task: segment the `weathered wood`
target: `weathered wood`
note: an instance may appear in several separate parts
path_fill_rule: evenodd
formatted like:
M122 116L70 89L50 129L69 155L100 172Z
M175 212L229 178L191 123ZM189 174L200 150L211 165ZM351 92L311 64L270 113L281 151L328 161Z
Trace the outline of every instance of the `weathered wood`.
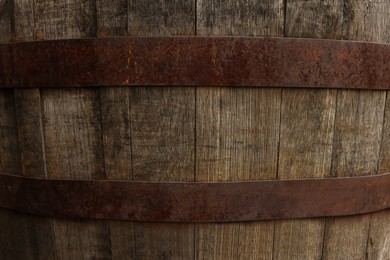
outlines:
M166 87L162 88L133 88L130 93L132 157L133 180L180 181L190 181L194 180L195 120L195 89L191 87L185 89ZM143 1L129 0L128 5L128 35L162 36L179 35L195 35L195 0L180 1L153 0ZM136 259L192 259L194 254L194 224L180 224L135 223Z
M364 40L382 43L390 43L390 3L387 1L378 1L374 2L370 1L359 1L354 3L355 7L354 18L348 31L349 35L353 38L354 35L359 35L359 38ZM369 226L366 257L368 259L390 259L390 244L389 240L390 230L390 211L385 211L383 212L372 214L371 221ZM390 168L389 154L390 148L390 126L389 122L390 118L390 106L388 93L387 91L382 136L382 140L380 150L380 158L377 174L388 172Z
M196 135L197 140L196 163L196 181L222 181L264 179L276 178L278 140L280 109L280 90L274 89L198 88L196 107L197 114ZM259 3L255 1L197 1L197 35L240 35L279 36L283 35L284 9L283 1L270 1ZM240 224L196 224L196 257L202 259L268 259L272 257L272 252L274 221Z
M133 180L142 181L194 181L194 148L195 108L194 88L169 87L169 88L150 87L148 88L134 88L130 90L130 107L133 173ZM193 247L194 243L193 224L170 224L148 223L136 223L135 228L136 252L136 258L147 259L159 258L188 259L193 258Z
M281 121L278 178L283 179L306 178L323 178L330 175L331 158L336 101L336 90L309 90L283 89L282 96ZM275 259L321 259L324 227L324 220L320 219L314 220L294 220L276 221L275 228L274 255Z
M199 0L197 3L197 34L202 35L239 35L268 36L283 36L284 18L284 2L279 0L275 1L270 0L262 1L251 0L239 1L226 1L214 0L210 1L204 0Z
M226 88L219 88L212 91L208 88L197 88L197 148L196 181L235 181L265 179L272 179L276 178L280 114L280 89ZM196 234L197 250L197 256L202 259L216 258L221 259L247 259L270 258L272 254L273 221L267 222L236 224L197 224Z
M382 129L385 100L385 92L381 91L351 91L342 90L338 91L334 138L332 165L332 176L357 176L375 174L378 166L380 144L382 136ZM324 257L332 259L338 258L365 259L368 234L370 222L370 215L365 215L347 218L338 218L328 221L326 227L324 250Z
M326 1L312 0L307 1L305 0L288 0L286 3L286 17L285 36L291 37L314 38L340 39L343 33L343 29L342 25L344 17L343 16L343 10L344 2L340 1L324 0Z
M367 259L390 259L390 220L389 222L390 215L390 211L388 210L381 212L372 214L371 220L368 240L367 245ZM378 174L388 172L390 168L390 104L390 100L387 93L384 118L382 137L380 159L378 167Z
M100 88L100 95L102 114L103 147L104 151L105 175L106 179L132 179L132 174L130 124L130 111L129 88L124 88L113 87L111 88ZM97 29L99 37L127 35L127 1L120 0L107 2L108 1L96 1L97 17ZM134 222L129 222L109 221L110 230L111 250L114 259L135 259Z
M3 0L1 0L0 3L0 42L8 42L11 36L11 29L12 31L11 24L11 16L13 7L11 1Z
M128 32L130 35L157 36L182 35L195 35L195 1L193 0L178 1L158 0L146 0L142 1L134 0L128 0Z
M381 139L382 139L383 114L385 105L386 93L382 91L378 92L364 91L352 91L340 90L338 92L335 135L332 164L332 174L336 176L359 175L377 174ZM385 245L384 240L389 221L381 223L381 213L370 221L370 215L347 218L337 218L326 223L324 257L332 259L337 258L363 259L367 257L376 259L374 251L381 252L378 245ZM382 2L361 1L355 2L349 1L344 3L343 10L342 38L348 40L354 40L380 42L386 42L389 38L388 24L389 4ZM376 227L383 226L379 232ZM370 232L370 226L375 228ZM380 220L381 224L375 223Z
M100 99L98 90L94 89L67 90L57 89L45 89L42 93L43 127L48 178L79 178L100 179L104 178L100 106ZM42 39L78 38L96 36L96 14L95 1L66 0L60 1L37 1L34 4L35 39ZM107 222L80 221L68 220L53 220L53 230L55 238L55 249L59 259L86 259L96 257L110 257L110 232Z
M128 11L127 0L116 0L107 2L103 0L96 0L97 20L97 34L99 37L116 36L123 36L127 35L128 28Z

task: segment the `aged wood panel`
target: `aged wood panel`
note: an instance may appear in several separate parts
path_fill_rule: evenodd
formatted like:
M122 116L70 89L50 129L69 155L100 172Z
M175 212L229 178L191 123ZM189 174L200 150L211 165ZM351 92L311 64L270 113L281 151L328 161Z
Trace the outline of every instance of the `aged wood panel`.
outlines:
M197 88L197 122L196 181L225 181L257 179L271 179L276 178L276 167L279 133L280 103L280 90L271 89L207 88ZM197 4L197 35L240 35L279 36L283 35L284 16L283 12L284 6L283 1L209 1L199 0ZM196 224L196 258L203 259L270 259L272 255L272 248L274 231L274 221L269 222L226 224Z
M309 178L330 176L332 149L333 131L336 103L337 90L302 90L284 89L282 96L281 141L279 155L279 178ZM334 1L286 1L286 10L285 37L338 38L341 34L340 26L342 10L342 3L334 3ZM276 222L275 229L274 258L279 259L321 259L323 248L323 236L326 222L322 219L314 220L289 220Z
M43 127L48 178L73 178L100 179L104 178L104 171L102 147L101 119L100 108L100 99L98 89L75 89L48 89L42 90ZM68 0L56 1L48 0L42 1L36 0L34 6L35 39L52 39L90 37L96 35L96 10L95 1ZM53 220L53 230L55 238L55 247L58 259L72 259L107 258L111 257L110 231L107 222L80 221L70 220Z
M194 181L194 155L195 101L193 88L167 87L169 88L150 87L148 88L134 88L130 91L132 155L133 180L158 181ZM178 259L192 259L194 245L193 224L170 224L148 223L136 223L135 228L136 250L136 258L147 259L159 258Z
M332 164L332 174L336 176L376 174L378 166L386 93L382 91L377 92L367 91L354 91L338 90L336 118L334 146ZM338 218L328 221L325 236L324 258L331 259L341 258L356 259L363 259L367 258L376 259L382 249L381 246L386 245L385 240L389 222L381 221L383 214L379 213L378 215L374 214L370 222L371 215L348 218ZM384 2L360 1L346 1L343 5L342 39L378 42L386 42L389 38L388 24L389 4ZM382 226L379 231L378 226ZM370 232L370 227L374 228Z
M112 1L96 0L97 20L97 34L99 37L116 36L123 36L127 35L128 27L128 13L127 0L114 0Z
M323 178L330 175L333 134L336 100L336 90L311 90L283 89L282 96L281 122L278 178L283 179L306 178ZM324 227L324 220L320 219L314 220L293 220L277 221L275 226L274 259L321 259Z
M132 179L132 174L130 124L130 111L129 88L113 87L111 88L101 88L100 93L102 116L103 146L104 152L105 175L106 179ZM120 36L127 35L128 28L127 27L127 1L122 0L109 2L97 0L96 4L97 12L97 33L99 37ZM111 250L113 259L135 259L134 222L129 222L109 221L111 245Z
M0 239L1 243L0 256L1 259L48 259L56 257L53 250L53 239L51 226L51 222L46 219L23 215L18 213L1 210L0 219ZM19 175L20 174L40 177L38 173L40 169L30 168L34 163L27 162L32 157L25 154L23 145L25 140L32 137L30 134L34 128L33 127L25 135L21 135L19 127L22 115L20 107L25 104L19 104L19 92L12 93L12 90L0 90L0 141L0 171ZM10 36L11 31L14 39L19 32L17 30L19 25L18 20L18 3L11 3L11 1L3 1L0 5L1 14L0 31L0 36L1 40L8 41ZM47 245L47 249L41 247L42 244ZM28 108L34 111L34 107ZM29 169L26 171L26 164ZM44 174L44 170L39 172ZM39 155L39 148L37 151Z
M13 11L13 7L11 1L3 0L1 0L0 3L0 42L8 42L11 36L11 29L12 31L11 24L11 16Z
M379 158L379 151L382 134L382 129L385 100L385 92L381 91L351 91L342 90L338 91L334 141L332 164L332 176L356 176L376 174ZM366 255L366 250L370 220L370 214L358 216L347 218L337 218L327 221L325 237L324 253L324 257L328 259L365 259Z
M280 89L240 88L217 88L212 91L207 88L197 88L197 98L196 102L197 108L197 150L196 181L235 181L265 179L276 179L277 155L279 135L280 109ZM272 241L274 225L272 221L268 222L233 224L197 224L196 234L197 258L204 259L267 259L272 257Z
M348 32L353 38L353 35L361 35L364 40L383 43L390 43L390 3L387 1L359 1L354 3L355 16ZM367 250L366 255L367 259L390 259L390 211L386 211L372 214L371 218L369 234L367 244ZM388 172L390 171L390 163L389 158L390 145L389 141L390 129L389 120L390 110L388 93L387 91L384 122L382 135L382 139L380 159L377 174Z
M278 1L266 0L264 1L248 0L243 1L199 0L197 2L197 33L201 35L242 35L265 36L282 36L284 28L284 6L283 1L277 0Z
M0 94L0 150L0 172L9 173L18 175L22 175L22 170L20 156L18 148L16 124L15 119L15 107L13 90L0 89ZM26 217L16 213L1 209L0 212L0 259L9 259L13 257L17 259L26 259L33 251L29 242L28 231L28 223ZM19 241L23 241L25 243L25 247L19 247Z
M369 236L367 244L367 259L390 259L390 211L387 210L382 212L372 214L369 233ZM388 96L386 98L385 113L382 137L380 159L378 167L378 174L382 173L386 173L390 171L390 104L390 100Z
M128 0L128 31L130 35L168 36L169 35L194 35L195 31L195 0L186 0L182 1L178 0L171 1L165 0L146 0L142 1L134 0Z
M193 181L194 177L195 125L195 89L191 87L181 89L168 87L160 88L138 88L132 88L130 93L131 121L132 163L134 180L177 181ZM175 1L160 0L156 1L149 0L143 1L128 0L128 35L160 36L181 35L195 35L195 0ZM136 223L135 227L136 259L192 259L194 254L194 224L170 224L148 223Z

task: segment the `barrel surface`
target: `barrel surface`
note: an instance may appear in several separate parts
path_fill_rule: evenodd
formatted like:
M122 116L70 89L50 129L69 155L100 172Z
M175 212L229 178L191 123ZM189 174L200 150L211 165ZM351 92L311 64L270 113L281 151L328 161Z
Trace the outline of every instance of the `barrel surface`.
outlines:
M138 181L231 181L273 179L318 178L380 174L390 170L390 150L389 99L385 90L304 89L244 87L113 87L56 88L0 89L0 171L16 175L53 179L124 179ZM390 259L390 214L386 211L353 217L246 222L242 223L153 223L42 218L0 210L0 259L327 259ZM175 1L95 0L46 0L42 1L0 0L0 42L114 36L229 35L325 38L390 43L390 3L385 1L314 1L196 0Z

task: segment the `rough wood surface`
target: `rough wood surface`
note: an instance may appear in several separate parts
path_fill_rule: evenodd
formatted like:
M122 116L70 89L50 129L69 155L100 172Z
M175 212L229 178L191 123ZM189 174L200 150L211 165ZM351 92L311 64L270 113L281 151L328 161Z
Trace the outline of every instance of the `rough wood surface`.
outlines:
M11 1L3 0L1 0L0 3L0 42L8 42L11 36L11 22L12 6Z
M339 176L364 175L377 174L381 140L386 93L382 91L375 92L369 91L353 91L339 90L338 92L332 167L332 175ZM378 247L385 244L386 232L390 222L381 222L382 229L378 232L377 228L382 216L374 214L371 221L370 215L347 218L338 218L328 221L326 226L324 250L324 258L333 259L364 259L368 258L377 259L374 253L389 250ZM343 28L342 39L377 42L384 42L389 39L388 22L389 4L384 2L360 1L347 1L343 7ZM370 232L370 227L374 228Z
M281 143L279 159L279 174L280 178L319 177L328 177L330 173L334 117L336 102L336 91L319 91L319 96L311 90L301 90L299 95L295 94L297 90L284 90L282 100L283 111L287 115L282 114L282 124ZM286 10L285 37L338 38L342 33L339 25L341 21L342 5L331 1L286 1ZM318 219L316 220L298 220L280 221L276 222L274 256L278 259L321 259L323 244L323 236L325 225L325 220ZM319 123L317 130L312 123Z
M128 33L131 35L150 35L157 36L180 35L194 35L195 29L195 0L185 0L181 1L177 0L173 1L163 0L146 0L142 1L134 0L128 0Z
M100 105L99 93L97 89L90 88L76 90L68 89L64 90L58 89L49 89L42 91L42 101L43 125L48 178L73 178L100 179L104 178ZM51 1L34 1L34 9L35 39L52 39L90 37L96 35L96 18L95 1L87 1L71 0ZM111 257L110 244L110 232L107 222L63 220L53 220L53 230L55 238L55 247L58 259L72 259L107 258Z
M197 88L197 120L196 181L237 181L263 179L276 179L277 155L279 135L280 109L280 89L230 88ZM274 227L273 221L255 223L235 224L197 224L196 235L196 249L197 257L201 259L266 259L272 257L272 240Z
M195 88L150 88L132 88L130 93L132 154L133 180L178 181L194 181L194 165L195 135L194 131L195 113ZM158 0L139 1L128 0L128 35L164 36L177 35L195 35L195 0L176 1ZM192 259L194 254L194 224L180 224L135 223L136 259Z
M283 89L282 96L281 121L278 178L283 179L306 178L324 178L330 175L333 133L336 101L336 90L309 90ZM320 259L322 252L323 234L325 221L321 219L314 220L293 220L277 221L275 225L274 259Z
M127 0L111 0L113 1L96 0L97 22L97 33L98 37L119 36L123 36L127 35L128 29L128 11Z
M102 123L105 175L106 179L132 179L131 143L130 114L130 105L129 88L115 87L110 88L100 88L100 95L102 114ZM120 36L127 35L128 26L127 15L127 1L120 0L107 2L98 0L96 3L97 15L97 29L99 37ZM109 221L111 245L111 250L113 259L135 259L134 222L129 222Z
M167 88L150 87L148 88L135 88L130 90L131 110L131 130L132 146L133 180L142 181L194 181L194 148L195 108L194 88L171 87ZM193 257L194 251L194 241L193 224L170 224L148 223L135 223L136 259L189 259Z
M370 41L384 43L390 43L390 3L387 1L378 1L374 2L370 1L361 1L354 4L359 4L356 19L354 19L354 31L360 31L365 39ZM389 210L378 213L372 213L368 238L366 255L367 259L390 259L390 211ZM389 95L387 91L382 137L380 159L377 174L390 172L390 162L389 158L390 144L390 104Z
M196 161L196 181L223 181L276 178L278 139L280 111L280 90L274 89L204 88L197 88L197 95L196 108L197 112L196 135L197 140ZM202 1L197 1L197 35L242 35L279 36L283 35L284 9L283 1L274 1L258 2L249 0L245 1ZM272 252L274 221L265 222L238 224L196 224L196 259L271 259Z
M382 129L385 98L385 92L380 91L376 92L370 91L352 91L340 90L338 92L332 164L332 176L358 176L375 174L378 167L380 143L382 135ZM370 214L366 215L347 218L338 218L328 221L326 227L324 250L324 257L331 259L365 259L368 234L370 222Z
M197 20L196 24L197 28L197 34L202 35L240 35L263 36L283 36L284 18L284 1L278 0L275 1L271 0L260 1L252 0L237 1L205 0L197 0Z

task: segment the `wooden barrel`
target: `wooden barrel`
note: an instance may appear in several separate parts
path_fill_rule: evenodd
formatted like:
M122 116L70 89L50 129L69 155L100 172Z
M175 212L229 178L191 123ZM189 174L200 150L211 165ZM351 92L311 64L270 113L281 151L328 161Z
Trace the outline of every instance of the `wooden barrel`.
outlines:
M390 169L389 150L390 143L389 106L386 91L319 89L203 87L116 87L54 88L14 89L0 89L0 172L51 179L119 179L145 181L228 181L356 176L384 173ZM387 211L359 216L236 223L160 223L84 220L36 217L0 210L0 259L386 259L390 258L390 217ZM181 35L220 35L302 37L354 40L386 43L390 41L389 3L368 1L256 1L252 0L232 1L123 1L66 0L27 1L0 1L0 37L3 42L13 41L134 35L158 36Z

